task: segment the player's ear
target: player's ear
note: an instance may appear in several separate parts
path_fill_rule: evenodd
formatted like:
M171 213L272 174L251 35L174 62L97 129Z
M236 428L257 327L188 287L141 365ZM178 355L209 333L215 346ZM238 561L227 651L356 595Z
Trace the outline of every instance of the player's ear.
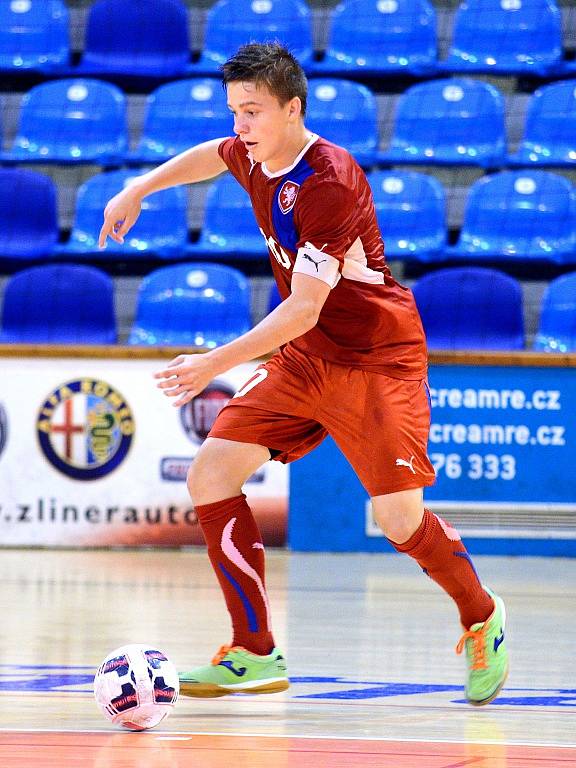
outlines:
M301 117L302 113L302 106L300 98L297 96L291 99L289 103L289 119L296 120Z

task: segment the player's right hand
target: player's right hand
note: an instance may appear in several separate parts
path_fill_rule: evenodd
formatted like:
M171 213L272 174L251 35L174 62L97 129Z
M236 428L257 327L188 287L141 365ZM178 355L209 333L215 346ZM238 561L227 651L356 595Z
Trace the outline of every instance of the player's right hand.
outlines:
M163 380L157 384L158 388L162 389L167 397L179 397L173 404L176 408L189 402L198 394L205 389L218 373L209 351L202 354L180 355L170 361L164 369L154 374L154 378Z
M104 248L108 237L120 244L124 243L124 238L140 215L141 209L141 198L136 190L130 187L126 187L109 201L104 211L104 222L100 231L98 243L99 248Z

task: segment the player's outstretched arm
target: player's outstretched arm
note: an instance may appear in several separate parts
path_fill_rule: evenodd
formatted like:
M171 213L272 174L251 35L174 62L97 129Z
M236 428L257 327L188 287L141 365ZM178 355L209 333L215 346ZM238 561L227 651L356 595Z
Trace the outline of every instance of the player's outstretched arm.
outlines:
M99 235L99 247L104 248L108 236L117 243L123 243L125 236L140 215L142 199L154 192L180 185L202 181L215 177L225 171L227 167L218 153L218 147L224 139L218 138L198 145L172 158L156 168L133 179L131 183L109 201L104 211L104 222Z
M205 388L213 378L235 366L262 356L311 330L316 324L321 310L331 290L328 284L318 279L306 275L294 273L292 279L292 294L250 331L229 343L203 354L193 355L182 355L172 360L165 369L154 375L159 381L158 386L169 397L179 398L172 404L179 406L184 405Z

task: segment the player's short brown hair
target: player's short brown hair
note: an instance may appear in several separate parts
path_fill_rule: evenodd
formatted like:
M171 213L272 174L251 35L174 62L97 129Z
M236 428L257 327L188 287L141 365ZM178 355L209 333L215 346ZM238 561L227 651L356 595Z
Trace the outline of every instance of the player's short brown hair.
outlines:
M233 82L252 82L258 85L265 85L282 105L295 97L299 97L301 102L301 114L305 116L307 101L307 80L303 69L294 56L283 46L277 41L261 43L251 43L241 46L235 54L221 66L223 86Z

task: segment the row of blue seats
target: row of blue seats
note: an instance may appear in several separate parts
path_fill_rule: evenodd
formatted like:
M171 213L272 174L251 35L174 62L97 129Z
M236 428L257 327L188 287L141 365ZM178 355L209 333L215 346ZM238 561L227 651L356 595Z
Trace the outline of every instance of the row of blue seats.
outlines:
M249 281L239 270L219 264L193 263L163 267L150 273L140 284L135 317L128 340L129 344L212 348L230 341L251 328ZM0 328L0 343L112 344L118 339L113 297L113 280L95 267L74 264L40 266L20 271L9 279L5 288ZM430 349L465 349L520 350L525 348L525 338L521 287L517 280L497 270L473 267L444 269L428 274L416 281L413 290L426 332ZM538 332L533 347L551 353L576 351L576 276L575 272L555 279L549 285L544 296ZM275 308L280 300L275 286L270 294L269 311Z
M74 222L68 243L59 243L55 182L49 177L26 169L0 169L0 257L7 259L37 259L69 254L124 260L142 256L168 258L268 258L265 243L259 231L247 192L227 173L213 181L208 189L202 227L198 242L190 242L187 220L188 197L185 188L179 187L157 192L144 200L141 216L122 245L109 241L105 251L99 251L97 242L106 202L134 177L127 169L96 174L79 188ZM448 259L518 261L558 264L576 264L576 187L566 178L548 170L501 171L482 177L469 188L462 226L457 244L449 247L446 219L446 191L434 176L418 172L376 171L367 174L373 192L377 218L384 238L388 258L436 262Z
M564 57L561 12L555 0L464 0L455 13L453 34L447 59L439 62L436 10L430 0L343 0L331 15L328 45L320 62L315 54L311 10L303 0L218 0L206 14L204 42L198 61L191 62L188 9L181 0L98 0L89 7L81 63L70 67L69 12L63 0L14 0L0 3L0 66L5 70L35 69L48 74L62 71L86 74L175 78L191 72L213 74L230 54L246 41L279 38L292 49L309 72L381 74L403 72L421 75L439 72L480 72L553 76L576 73L576 63Z
M488 168L533 165L548 167L576 166L576 81L566 80L543 86L534 93L529 102L522 141L517 151L508 154L505 125L506 98L495 86L470 78L449 78L416 84L407 89L399 98L389 147L381 152L376 97L367 86L335 77L311 80L306 122L311 130L347 148L365 168L377 164L433 164L470 165ZM148 96L141 134L136 147L130 151L126 95L119 87L97 79L79 78L52 81L35 86L23 96L17 131L11 148L0 153L3 164L18 163L98 164L104 167L112 165L152 163L163 161L199 142L232 134L232 119L220 81L215 78L185 79L162 85Z

